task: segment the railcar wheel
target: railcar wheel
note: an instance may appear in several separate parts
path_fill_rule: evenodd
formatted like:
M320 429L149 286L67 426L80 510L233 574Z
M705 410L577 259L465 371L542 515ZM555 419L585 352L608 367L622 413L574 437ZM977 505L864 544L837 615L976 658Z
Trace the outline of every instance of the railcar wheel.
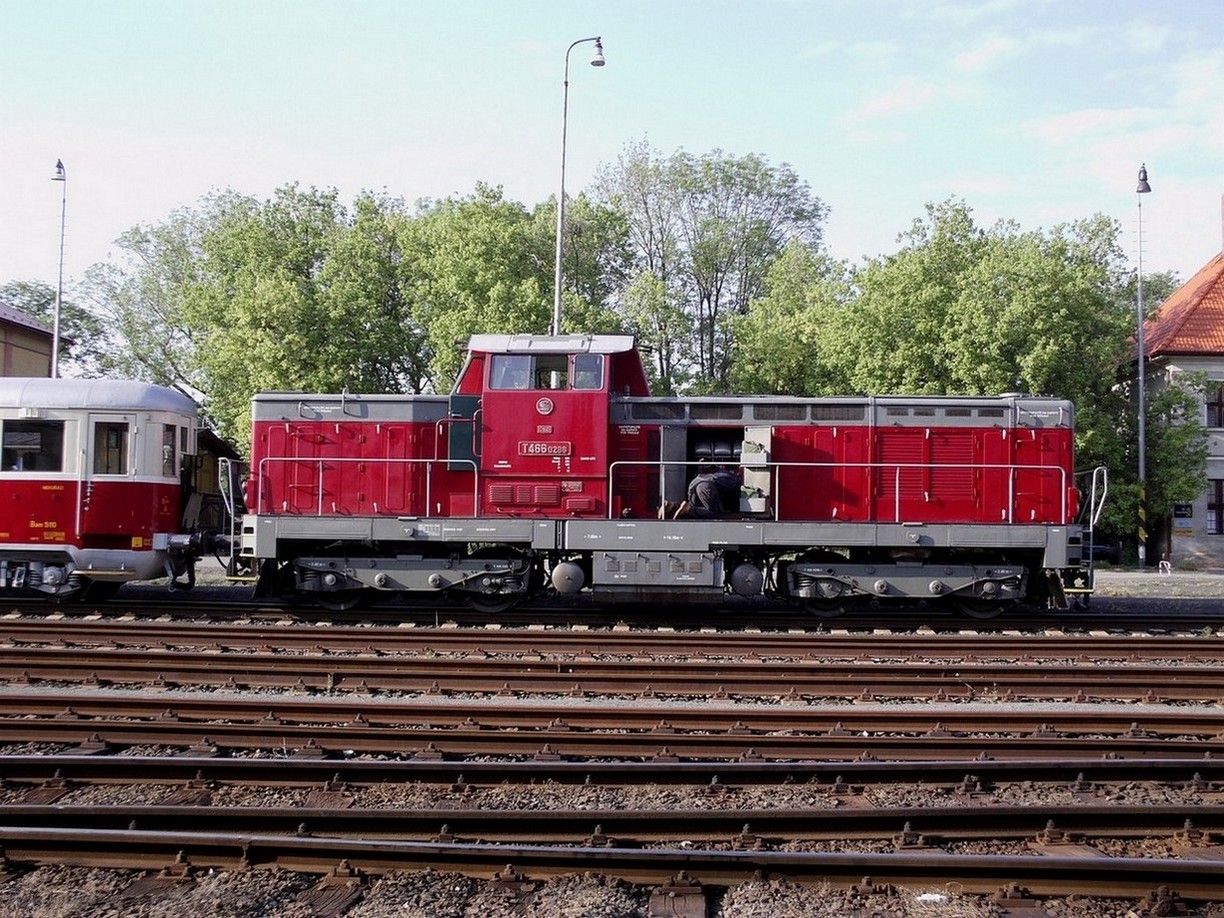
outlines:
M81 596L86 602L104 602L114 598L122 586L122 582L89 580L82 591Z

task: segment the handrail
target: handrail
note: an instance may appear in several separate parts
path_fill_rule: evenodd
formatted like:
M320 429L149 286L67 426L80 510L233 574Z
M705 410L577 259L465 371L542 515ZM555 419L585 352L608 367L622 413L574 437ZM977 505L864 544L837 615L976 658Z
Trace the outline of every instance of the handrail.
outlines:
M302 457L277 456L261 458L258 468L258 481L255 513L263 512L265 469L269 462L304 463L317 463L319 472L318 478L319 500L316 516L323 516L323 485L324 463L341 464L351 463L414 464L426 464L425 495L425 518L432 517L431 502L432 494L431 490L433 466L439 463L462 463L470 466L473 477L473 512L478 509L479 470L475 462L467 459L437 458L398 458ZM461 470L447 469L452 472Z
M227 566L227 571L233 571L233 559L238 549L237 528L237 505L234 492L234 478L231 460L227 457L218 457L218 487L227 515L229 544L228 545L229 562Z
M1067 469L1057 465L1042 465L979 463L949 463L945 464L880 462L768 462L749 466L754 469L765 468L773 470L785 468L828 468L832 469L863 468L895 469L894 482L894 506L895 522L901 522L900 509L900 482L902 469L938 470L959 468L977 470L996 469L1009 471L1009 489L1007 522L1013 522L1015 499L1015 475L1018 470L1047 472L1056 471L1060 474L1060 520L1065 522L1067 513ZM687 460L616 460L608 466L608 518L613 519L613 476L618 466L689 466L694 464ZM774 521L780 520L780 476L774 474ZM662 496L663 481L660 475L660 500Z

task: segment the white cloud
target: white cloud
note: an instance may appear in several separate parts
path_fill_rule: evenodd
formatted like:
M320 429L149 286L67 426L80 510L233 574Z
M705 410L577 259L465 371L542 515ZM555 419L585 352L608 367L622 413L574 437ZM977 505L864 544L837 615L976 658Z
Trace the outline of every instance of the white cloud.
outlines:
M912 76L904 76L895 81L892 85L868 97L851 110L850 116L857 120L885 119L913 113L929 107L937 101L943 93L941 86L934 82L919 80Z
M953 60L953 64L956 69L969 72L978 72L1015 53L1019 48L1019 44L1012 38L997 35L989 37L977 46L956 56Z

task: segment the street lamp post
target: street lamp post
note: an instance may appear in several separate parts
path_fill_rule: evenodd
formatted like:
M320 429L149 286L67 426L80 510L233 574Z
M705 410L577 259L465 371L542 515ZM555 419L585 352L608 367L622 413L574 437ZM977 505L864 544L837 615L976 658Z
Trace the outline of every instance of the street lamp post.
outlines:
M64 248L66 217L66 171L61 160L57 160L54 174L50 180L60 182L62 187L61 210L61 233L59 253L59 272L54 314L53 334L50 373L51 378L58 378L58 373L60 341L61 308L62 304Z
M577 40L570 45L566 53L563 86L563 110L562 117L560 183L557 205L557 216L554 281L554 304L552 326L552 334L558 336L561 332L562 276L564 236L566 144L568 97L568 72L570 52L577 46L584 43L594 42L595 48L590 64L595 67L605 66L601 36L596 36Z
M1143 249L1142 236L1142 195L1151 192L1145 164L1142 164L1138 174L1138 182L1136 190L1138 207L1138 261L1137 284L1137 366L1138 388L1138 468L1139 490L1138 521L1138 561L1141 569L1146 566L1146 410L1145 387L1145 317L1142 260Z

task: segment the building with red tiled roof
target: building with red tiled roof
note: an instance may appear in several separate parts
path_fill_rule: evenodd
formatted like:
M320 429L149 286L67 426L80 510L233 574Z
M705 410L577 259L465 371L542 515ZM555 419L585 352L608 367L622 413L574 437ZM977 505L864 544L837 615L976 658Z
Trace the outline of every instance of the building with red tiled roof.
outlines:
M53 333L51 328L16 309L0 303L0 376L50 376L50 358Z
M1172 378L1183 373L1203 373L1207 379L1202 418L1208 429L1207 490L1191 503L1175 505L1164 551L1175 566L1224 568L1224 251L1220 252L1166 300L1145 326L1145 350L1154 377Z
M1218 357L1224 354L1224 250L1211 260L1163 303L1156 316L1145 324L1145 348L1147 357L1199 355Z

